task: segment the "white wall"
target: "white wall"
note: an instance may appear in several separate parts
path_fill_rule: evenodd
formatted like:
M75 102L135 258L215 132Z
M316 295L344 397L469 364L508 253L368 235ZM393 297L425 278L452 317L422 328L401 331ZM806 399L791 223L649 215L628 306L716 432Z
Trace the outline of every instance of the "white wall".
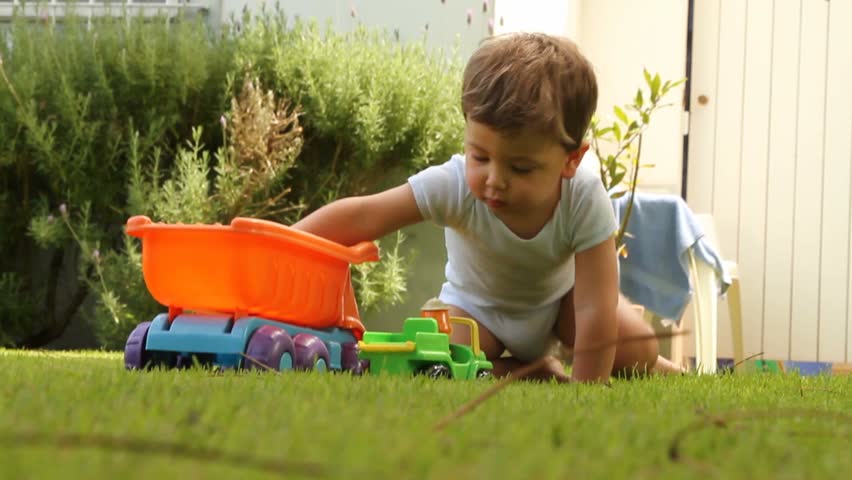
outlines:
M577 30L577 9L582 0L496 0L495 5L495 34L511 32L540 32L567 36L575 38Z
M100 0L77 0L73 1L55 0L28 1L23 0L0 0L0 23L6 23L11 20L13 13L32 18L40 18L45 16L56 17L62 17L69 11L88 19L103 16L115 16L122 15L125 9L132 15L155 16L163 14L169 16L175 15L179 11L203 14L208 6L208 0L116 0L111 2Z
M640 2L629 0L582 0L579 4L579 14L576 41L595 66L598 78L600 95L598 115L612 117L612 106L630 102L640 86L644 85L643 67L665 79L674 80L684 77L686 73L687 2L683 0L647 0ZM643 169L640 174L640 189L680 194L682 181L683 143L683 87L676 90L669 93L669 98L675 104L656 114L643 141L642 163L653 163L656 167Z
M341 32L350 31L358 24L385 29L392 35L397 31L401 41L420 40L425 36L427 47L448 50L458 46L460 58L466 59L484 37L489 36L489 19L493 19L493 0L488 2L487 11L483 11L483 0L376 0L278 0L278 4L289 18L315 19L323 26L330 20L335 30ZM269 11L275 6L276 1L252 0L212 0L211 5L211 17L227 22L233 14L239 17L244 7L258 14L264 3ZM468 9L471 13L471 20L468 24Z

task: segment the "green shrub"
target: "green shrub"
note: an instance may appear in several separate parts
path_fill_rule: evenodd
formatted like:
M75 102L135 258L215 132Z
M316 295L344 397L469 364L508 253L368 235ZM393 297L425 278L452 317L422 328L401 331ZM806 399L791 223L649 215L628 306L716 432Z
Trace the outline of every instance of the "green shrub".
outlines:
M50 19L34 23L15 14L6 39L0 43L0 137L5 138L0 150L0 246L6 254L0 261L0 272L15 272L21 283L16 290L23 304L36 305L28 328L16 332L10 343L37 347L61 333L85 298L86 282L67 309L57 300L76 287L62 284L43 293L37 278L56 284L63 268L79 259L81 276L92 272L92 253L97 247L106 253L122 246L120 226L126 218L129 135L138 135L138 149L145 155L156 147L164 151L162 169L170 170L175 145L188 135L192 125L215 125L227 98L225 77L232 69L232 43L211 38L202 19L181 18L168 23L164 17L144 19L140 17L94 19L91 30L79 16L69 15L58 23ZM50 258L46 272L33 270L40 257ZM0 304L0 317L7 318L15 306ZM67 225L83 220L77 227L78 238L72 238ZM48 319L45 326L34 319Z
M221 120L227 141L211 156L202 143L202 128L193 129L191 141L178 149L174 166L170 172L161 172L159 150L146 158L139 155L137 136L132 139L130 153L130 174L128 180L128 211L171 223L225 223L235 216L259 216L278 205L267 200L287 192L283 181L300 151L303 141L296 111L289 110L286 102L276 102L271 92L264 92L258 83L246 80L239 98L233 99L228 122L224 115ZM110 349L121 348L130 330L141 321L149 320L164 309L153 301L143 283L141 255L137 241L125 235L123 249L92 257L95 273L89 282L100 298L94 317L95 334L103 346ZM211 175L211 166L215 162L215 175Z
M171 20L130 17L98 20L88 30L78 17L70 16L60 26L50 22L33 24L15 17L10 42L1 42L0 134L9 140L0 147L0 248L16 253L0 261L0 272L10 272L0 284L0 294L21 298L19 308L0 304L1 318L48 318L56 320L44 329L32 322L23 329L0 326L4 343L35 347L55 336L83 302L79 295L75 308L51 313L57 293L40 289L30 265L36 256L52 256L48 278L58 278L64 262L76 261L83 287L96 295L95 311L86 313L103 347L120 348L132 326L162 310L144 289L138 241L126 237L121 227L129 216L146 213L156 221L225 222L238 215L267 218L288 224L337 196L374 191L395 174L398 178L432 161L441 161L461 147L461 118L458 105L459 63L425 51L422 45L398 45L385 35L361 29L351 34L321 33L316 25L297 23L290 28L281 12L271 18L244 18L241 26L214 37L201 20L181 17ZM386 240L382 263L359 268L353 276L362 310L400 301L406 287L399 234ZM259 109L236 100L245 94L245 78L256 78L255 100L269 108Z
M297 21L291 25L281 11L269 16L243 19L243 34L239 37L235 63L240 70L255 71L263 82L301 106L305 113L304 125L308 145L296 168L298 181L293 186L295 195L310 209L320 206L333 196L344 196L372 191L388 179L387 172L408 173L436 161L443 161L462 148L463 120L460 109L461 62L440 52L429 52L422 43L399 44L384 32L358 27L352 33L340 34L328 28L324 31L314 22ZM329 188L317 189L317 180Z
M27 294L24 283L18 274L11 272L0 273L0 305L2 305L2 328L0 328L0 347L14 345L16 338L26 333L37 313L36 294Z

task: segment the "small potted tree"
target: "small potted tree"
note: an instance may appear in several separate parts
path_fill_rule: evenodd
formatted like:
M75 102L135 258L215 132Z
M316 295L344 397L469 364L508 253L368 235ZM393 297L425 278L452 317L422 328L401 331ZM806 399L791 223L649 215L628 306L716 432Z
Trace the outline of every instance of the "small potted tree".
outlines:
M638 182L639 171L641 167L653 167L653 165L641 163L642 144L643 136L650 124L651 118L656 111L673 103L662 103L667 94L687 79L663 82L658 74L651 75L645 68L644 73L645 86L638 89L632 103L613 107L614 119L605 125L599 117L593 118L588 133L590 146L600 163L600 179L612 199L626 195L630 195L616 238L616 245L619 255L626 256L625 237L631 235L626 231L633 205L633 198Z

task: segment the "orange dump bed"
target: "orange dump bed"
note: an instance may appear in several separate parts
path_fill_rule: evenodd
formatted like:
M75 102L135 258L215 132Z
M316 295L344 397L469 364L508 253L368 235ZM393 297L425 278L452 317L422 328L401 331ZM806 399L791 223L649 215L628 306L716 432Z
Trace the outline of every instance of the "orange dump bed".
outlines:
M142 264L145 283L153 297L162 304L174 309L231 313L238 316L253 315L314 328L341 327L363 332L364 328L359 319L350 281L349 265L379 259L375 243L365 242L352 247L346 247L317 236L273 222L248 218L234 218L230 225L184 224L153 223L148 217L136 216L126 221L127 233L142 240Z

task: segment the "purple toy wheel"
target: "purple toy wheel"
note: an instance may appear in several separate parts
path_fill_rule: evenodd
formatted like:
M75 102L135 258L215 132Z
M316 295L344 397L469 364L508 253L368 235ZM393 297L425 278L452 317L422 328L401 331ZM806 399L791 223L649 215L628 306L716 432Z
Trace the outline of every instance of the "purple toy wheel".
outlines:
M295 351L295 357L294 368L302 370L306 370L315 369L319 371L326 371L329 367L329 352L324 342L314 335L304 333L300 333L294 337Z
M359 350L356 342L346 342L340 345L342 346L341 359L342 368L344 371L348 371L353 375L361 375L368 370L369 362L368 360L359 359L358 354Z
M247 358L243 360L245 369L262 369L269 367L275 370L285 370L293 367L294 351L294 344L289 334L283 329L269 325L263 325L252 334L246 349Z
M162 351L150 351L145 349L147 337L150 328L151 322L142 322L135 327L128 337L125 348L125 367L129 370L137 370L150 369L156 367L162 367L169 368L175 366L176 354L172 352Z
M141 370L145 368L148 361L148 356L145 348L146 338L151 322L142 322L135 327L128 337L126 342L124 359L126 369L131 370Z

